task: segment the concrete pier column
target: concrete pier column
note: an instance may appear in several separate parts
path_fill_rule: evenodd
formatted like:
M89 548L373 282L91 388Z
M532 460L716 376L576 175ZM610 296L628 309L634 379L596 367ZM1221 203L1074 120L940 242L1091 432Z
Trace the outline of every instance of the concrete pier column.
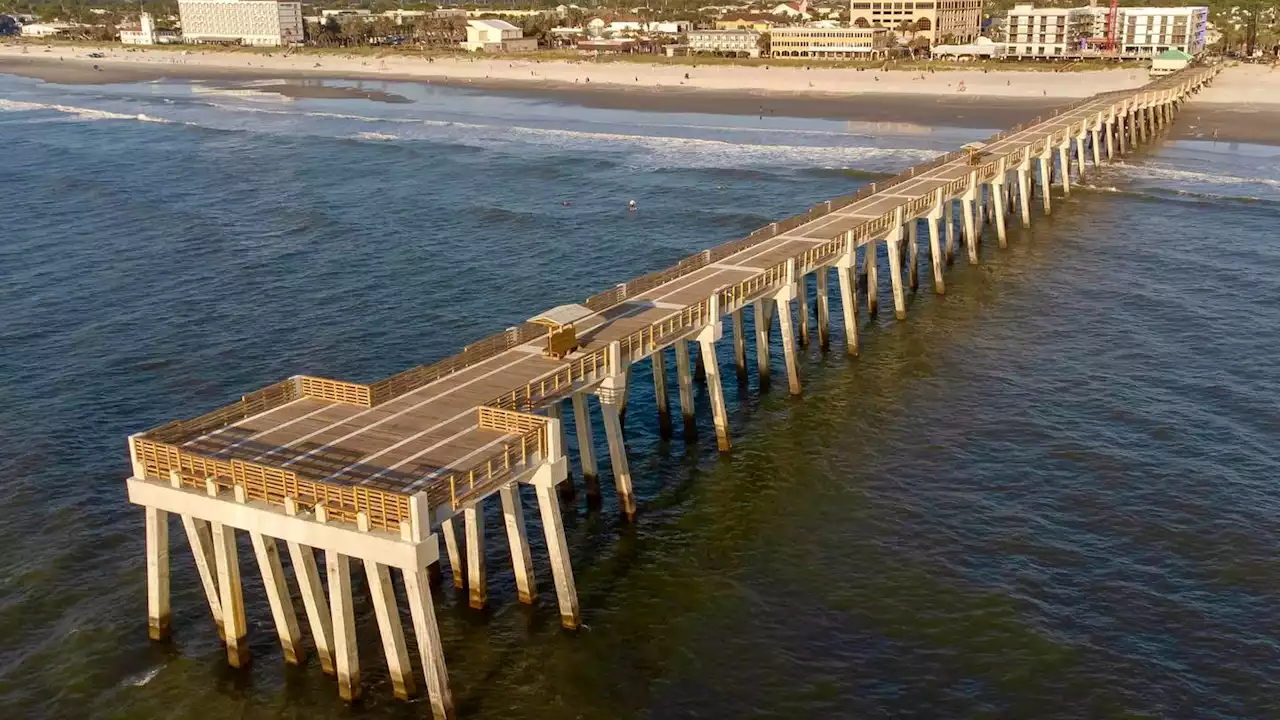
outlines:
M913 293L918 290L919 282L919 229L918 220L914 218L908 221L906 237L907 246L908 284Z
M485 556L485 538L483 508L483 499L463 509L466 544L467 581L469 604L472 609L484 609L487 604L487 578Z
M902 249L900 240L890 236L886 241L886 247L889 260L889 267L896 319L901 320L906 319L905 298L901 268Z
M590 410L587 396L585 392L575 392L572 397L572 402L574 410L576 435L578 443L580 461L587 493L589 499L600 498L600 492L597 463L595 453Z
M1098 127L1091 129L1091 140L1090 145L1092 152L1092 158L1095 169L1099 168L1101 164L1100 131Z
M700 338L700 347L703 357L706 358L705 365L707 373L707 391L712 409L718 448L722 453L731 449L731 444L720 370L715 349L714 334Z
M353 701L360 696L360 670L357 646L349 560L347 556L332 550L325 550L330 602L334 635L334 656L340 696L343 700Z
M798 318L799 326L799 336L801 344L806 345L810 343L809 330L809 316L808 291L807 275L803 275L799 277L797 285Z
M693 380L699 383L705 383L706 377L706 371L704 365L704 359L700 353L690 353L693 360Z
M824 351L828 349L830 340L829 295L828 278L830 270L826 267L821 267L815 273L816 297L816 322L820 348Z
M465 586L464 561L453 518L447 518L441 522L441 529L444 536L449 557L454 588L461 591Z
M420 659L423 669L433 716L439 720L451 720L454 715L454 708L431 592L429 578L425 572L406 570L404 574L404 583ZM552 496L552 490L548 486L547 495Z
M249 649L247 639L247 626L243 598L243 594L234 528L211 522L215 559L223 620L224 637L229 665L239 668L247 666L249 659ZM213 491L214 485L211 479L209 486ZM217 496L216 490L209 495Z
M300 664L303 656L300 646L301 635L292 598L279 554L276 538L263 535L259 532L249 532L271 612L286 663L295 665Z
M878 275L877 240L873 238L865 245L863 265L863 282L868 312L871 317L875 317L878 313Z
M673 434L673 425L671 417L667 389L667 380L664 348L659 348L651 354L655 397L658 414L660 436L665 439L671 438Z
M511 554L519 601L525 604L532 604L536 599L537 593L523 510L518 485L511 484L500 488L500 495L505 527Z
M546 485L535 482L539 508L555 586L562 627L573 630L580 626L580 617L578 600L559 503Z
M301 590L301 594L319 661L323 672L330 675L335 673L333 653L333 629L331 612L326 598L316 562L313 548L294 542L287 543L293 568Z
M845 232L845 251L835 262L841 300L846 341L846 353L852 357L859 354L859 341L857 321L857 311L858 307L856 287L856 242L852 232Z
M210 524L206 521L189 515L182 515L181 518L211 613L215 622L220 639L225 637L220 591L217 584L217 571Z
M964 222L966 244L968 251L968 255L970 264L978 264L977 242L976 237L977 233L976 226L975 213L973 202L968 196L961 200Z
M1065 140L1058 148L1060 175L1060 180L1065 197L1070 195L1070 171L1068 151L1069 149L1069 140Z
M1005 209L1005 193L1002 183L994 194L995 214L995 221L997 232L998 243L1000 248L1007 248L1006 218Z
M760 386L762 390L770 384L770 334L772 322L771 314L772 301L763 299L754 301L754 309L753 316L755 333L757 366Z
M1105 137L1106 154L1108 162L1114 159L1116 151L1116 142L1117 126L1113 118L1107 121L1103 130Z
M625 423L626 414L628 403L629 391L631 372L631 366L627 365L621 374L621 380L619 383L619 388L616 396L620 419Z
M405 701L417 693L391 577L391 569L388 565L364 560L367 581L381 638L395 697Z
M674 348L676 359L679 392L684 434L686 440L691 441L697 437L692 373L689 342L685 340L677 340L674 344Z
M784 356L790 392L794 395L801 394L801 387L798 375L798 363L796 339L792 326L790 299L775 299L780 326L780 331L784 352Z
M945 282L943 274L943 259L937 218L931 216L928 221L930 240L930 256L935 294L941 295L945 294Z
M906 319L905 296L902 274L903 211L898 209L893 228L885 238L896 319L901 320Z
M745 325L743 309L739 308L731 313L733 328L733 339L736 375L739 383L745 385L748 380L748 375L746 355L746 348Z
M944 204L943 217L945 236L945 260L948 265L953 262L956 251L956 234L954 212L954 201L951 199L947 199Z
M1115 127L1115 135L1119 154L1123 155L1127 153L1129 148L1128 129L1127 125L1129 116L1129 109L1127 103L1123 105L1116 118Z
M162 640L169 637L171 612L169 529L168 512L154 507L145 507L145 533L148 603L148 633L151 640Z
M616 489L618 494L620 510L628 520L634 520L637 509L621 423L616 404L602 401L601 404Z
M1030 228L1030 194L1031 174L1028 169L1020 168L1017 175L1018 179L1019 208L1021 216L1021 221L1024 228Z
M1050 161L1051 155L1046 154L1039 157L1039 170L1042 198L1044 213L1047 216L1051 214L1050 184Z
M1086 132L1082 129L1076 140L1076 160L1078 181L1083 184L1086 178Z
M547 407L547 417L555 421L558 430L560 447L566 447L565 431L563 422L564 412L563 398L550 403ZM570 476L567 473L561 488L562 495L570 501L576 494L576 490ZM439 565L438 561L428 570L432 570L431 578L433 583L438 585L440 581L439 572Z

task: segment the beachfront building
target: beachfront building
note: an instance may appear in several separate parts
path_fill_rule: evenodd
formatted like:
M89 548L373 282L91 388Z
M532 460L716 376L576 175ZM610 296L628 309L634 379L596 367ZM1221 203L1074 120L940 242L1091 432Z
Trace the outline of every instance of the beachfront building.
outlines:
M1153 57L1168 50L1177 50L1194 57L1203 53L1206 46L1208 7L1149 7L1121 8L1119 12L1119 36L1117 40L1121 54L1130 57Z
M1154 77L1173 73L1188 66L1194 59L1192 55L1177 49L1169 49L1153 58L1150 75Z
M889 47L888 31L884 28L834 28L789 27L773 29L770 45L772 57L790 57L824 59L846 59L874 57L887 54Z
M467 39L460 44L465 50L501 53L531 52L537 50L537 38L524 38L520 28L505 21L493 19L466 20L466 31Z
M300 2L278 2L274 0L178 0L183 39L187 42L202 43L232 43L261 47L283 46L304 42L303 19Z
M691 55L706 54L731 57L756 58L761 56L760 41L763 34L750 30L696 30L686 33L686 43L679 45L667 45L664 49L667 55L686 54Z
M752 30L758 32L770 32L774 26L778 24L778 19L772 15L746 14L737 14L739 15L726 16L715 21L715 30Z
M135 29L122 29L119 33L119 39L122 44L137 45L149 45L175 43L180 41L180 36L172 30L158 29L155 24L153 16L149 13L142 12L139 18L139 27Z
M980 35L983 0L931 0L896 2L874 2L867 0L853 0L850 4L850 25L861 28L882 27L892 31L905 40L923 37L932 45L942 43L962 44L972 42Z
M1002 57L1004 53L1004 45L986 37L978 37L974 42L959 45L949 44L934 45L931 49L931 53L934 58L941 58L966 60L979 59L994 59Z
M1088 6L1069 8L1037 8L1030 4L1019 4L1009 11L1005 24L1005 56L1011 58L1041 59L1107 56L1108 7ZM1206 47L1207 7L1180 7L1160 8L1122 7L1117 10L1114 48L1109 55L1125 58L1151 58L1171 48L1194 56L1201 54Z
M44 38L61 36L67 34L74 26L70 24L62 23L33 23L22 25L20 33L22 37L29 37Z

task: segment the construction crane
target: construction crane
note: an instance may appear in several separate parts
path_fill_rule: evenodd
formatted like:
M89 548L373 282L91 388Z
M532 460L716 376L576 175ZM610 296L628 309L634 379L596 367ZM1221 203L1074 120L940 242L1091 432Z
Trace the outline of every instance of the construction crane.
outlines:
M1091 47L1101 49L1106 56L1113 56L1117 54L1119 28L1118 23L1118 0L1110 0L1110 5L1105 18L1105 27L1103 37L1090 37L1085 43ZM1090 7L1096 7L1097 0L1091 0Z

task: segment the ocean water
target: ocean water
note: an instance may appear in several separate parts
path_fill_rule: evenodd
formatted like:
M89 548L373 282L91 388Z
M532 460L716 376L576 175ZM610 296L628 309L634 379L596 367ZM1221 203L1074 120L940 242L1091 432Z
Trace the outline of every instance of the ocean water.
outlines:
M649 374L637 370L626 430L641 513L634 526L618 518L606 469L604 507L588 510L582 496L565 512L585 629L561 633L536 524L531 532L541 599L532 609L517 604L497 524L489 524L490 611L473 613L445 581L436 605L459 716L471 718L963 717L968 718L1280 718L1280 487L1280 376L1274 357L1280 342L1280 148L1163 141L1098 173L1029 229L1013 228L1007 251L985 242L980 265L950 267L945 297L934 296L926 270L905 322L865 318L862 356L846 358L836 301L831 351L805 348L802 397L737 384L724 356L734 451L718 455L700 394L700 441L659 442ZM452 353L464 343L752 230L988 132L796 119L610 111L440 87L366 82L413 101L287 100L248 87L230 91L185 82L63 87L0 76L0 717L424 717L427 704L393 701L370 608L357 593L365 698L349 710L315 663L285 669L252 563L242 551L254 665L242 672L228 669L179 531L173 537L174 640L157 646L146 639L142 514L125 501L126 434L204 411L294 372L367 381Z

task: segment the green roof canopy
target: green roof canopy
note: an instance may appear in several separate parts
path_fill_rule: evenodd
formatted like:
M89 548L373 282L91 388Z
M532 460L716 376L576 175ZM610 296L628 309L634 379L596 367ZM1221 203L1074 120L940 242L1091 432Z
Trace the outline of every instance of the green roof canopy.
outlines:
M1191 60L1193 56L1180 50L1172 48L1161 53L1157 57L1158 59L1167 60Z

